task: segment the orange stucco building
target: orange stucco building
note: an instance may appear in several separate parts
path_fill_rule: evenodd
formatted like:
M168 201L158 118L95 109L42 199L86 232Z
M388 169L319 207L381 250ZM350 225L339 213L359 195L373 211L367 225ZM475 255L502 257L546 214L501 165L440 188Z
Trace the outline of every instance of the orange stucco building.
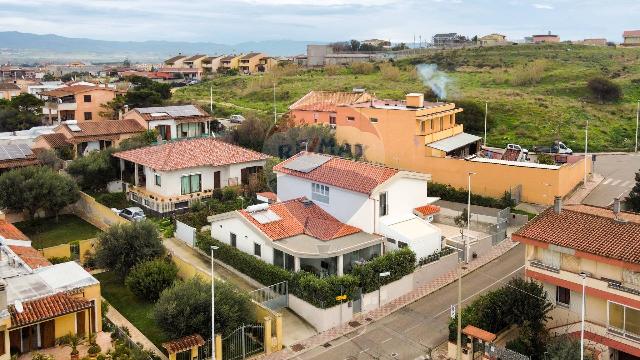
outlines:
M45 100L45 105L43 109L44 114L52 124L54 120L59 122L68 120L87 121L95 120L100 121L110 119L100 115L104 110L103 105L113 100L117 95L117 91L112 88L103 86L77 85L73 85L47 91L43 91L38 95Z

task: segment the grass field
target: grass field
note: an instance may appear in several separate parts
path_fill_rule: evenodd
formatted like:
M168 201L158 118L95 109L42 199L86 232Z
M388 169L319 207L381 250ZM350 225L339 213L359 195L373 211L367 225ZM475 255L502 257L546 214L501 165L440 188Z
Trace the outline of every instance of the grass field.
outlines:
M178 102L197 102L208 107L210 87L213 87L213 95L217 113L222 116L230 113L255 114L268 119L273 117L273 83L277 83L276 94L277 113L285 113L289 105L311 90L337 90L348 91L355 87L363 87L380 98L402 99L407 92L429 91L417 75L415 66L419 64L436 64L451 79L446 100L458 103L466 109L470 132L479 133L483 127L482 121L485 101L489 103L489 145L500 146L513 142L529 147L561 139L576 151L584 148L584 127L587 117L590 122L589 146L591 151L630 150L634 143L636 112L636 102L640 97L640 49L630 49L559 44L555 45L526 45L442 51L425 56L397 61L394 66L400 71L394 74L379 70L378 63L372 72L363 74L348 68L332 68L328 70L308 70L291 67L280 69L276 73L259 76L227 76L176 90L173 99ZM619 84L625 94L621 101L604 105L592 99L586 88L587 81L594 76L604 76Z
M71 214L59 215L58 223L54 217L50 218L38 219L13 224L31 239L33 248L40 249L68 243L73 241L89 239L97 236L101 231L89 223L74 215Z
M110 304L146 336L152 342L159 348L162 349L161 344L168 340L157 326L153 317L153 304L139 299L124 286L124 285L113 272L105 272L94 275L100 282L102 295Z

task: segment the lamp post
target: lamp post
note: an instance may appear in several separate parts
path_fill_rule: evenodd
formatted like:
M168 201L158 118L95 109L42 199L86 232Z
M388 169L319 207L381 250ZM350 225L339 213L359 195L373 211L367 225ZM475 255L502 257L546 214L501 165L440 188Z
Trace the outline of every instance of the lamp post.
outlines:
M487 146L487 125L488 107L488 102L485 102L485 107L484 126L484 146Z
M212 323L211 326L212 332L211 345L211 349L212 353L211 355L212 359L215 359L215 345L216 341L215 336L215 288L214 265L214 250L216 250L220 247L211 245L211 292L212 306L211 319Z
M640 122L640 100L638 100L636 116L636 124L635 143L635 151L637 154L638 150L638 129Z
M468 189L467 220L467 238L469 235L470 230L471 210L471 176L477 174L474 172L468 172ZM467 243L463 234L462 238L464 246L464 258L466 264L468 261L468 254Z
M581 311L581 325L580 356L580 360L584 360L584 339L585 317L585 291L586 275L588 275L584 272L581 272L580 275L582 278L582 288Z
M587 183L587 168L588 138L588 131L589 121L588 116L586 120L585 135L585 139L584 166L584 180L583 185L586 189Z
M378 301L379 306L377 307L381 307L381 278L390 276L390 272L389 271L385 272L379 273L379 279L378 277L379 285L379 289L378 294L379 292L379 299L378 297L379 303Z

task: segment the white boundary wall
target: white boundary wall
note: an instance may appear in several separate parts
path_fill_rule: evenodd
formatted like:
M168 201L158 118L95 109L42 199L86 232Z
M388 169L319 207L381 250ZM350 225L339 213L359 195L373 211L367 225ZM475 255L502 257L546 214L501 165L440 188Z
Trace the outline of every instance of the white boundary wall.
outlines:
M176 226L175 237L179 240L185 243L191 247L195 246L196 233L196 229L177 220L176 221Z

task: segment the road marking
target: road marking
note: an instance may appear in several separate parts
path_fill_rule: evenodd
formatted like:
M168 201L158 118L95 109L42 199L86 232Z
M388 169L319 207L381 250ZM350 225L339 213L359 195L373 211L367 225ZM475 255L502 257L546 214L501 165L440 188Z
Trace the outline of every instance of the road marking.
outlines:
M611 178L607 178L603 183L603 185L606 185L610 183L612 179Z
M614 181L609 185L615 186L622 181L620 180L616 180Z
M393 339L391 338L389 338L381 342L383 344Z
M624 181L620 186L625 187L627 187L632 184L632 182L627 180L628 181Z

